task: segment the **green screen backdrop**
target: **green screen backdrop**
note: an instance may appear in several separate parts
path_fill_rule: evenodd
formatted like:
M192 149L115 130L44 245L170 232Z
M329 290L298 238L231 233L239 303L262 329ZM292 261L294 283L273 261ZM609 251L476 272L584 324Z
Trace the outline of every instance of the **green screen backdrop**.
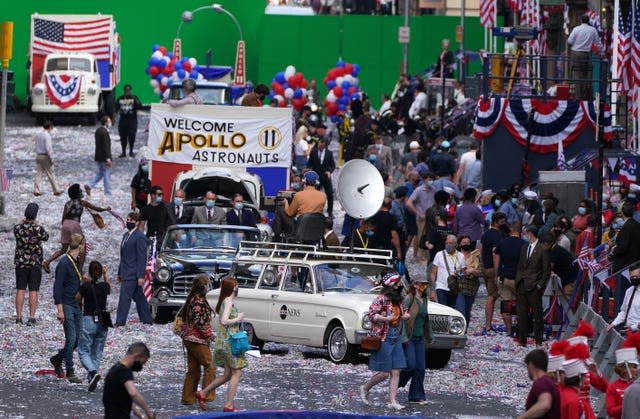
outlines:
M338 58L360 65L360 85L370 96L374 105L378 105L382 92L391 92L400 72L402 60L402 46L398 42L398 27L403 24L403 18L398 16L290 16L264 15L264 0L220 1L220 4L236 16L242 28L247 50L246 64L248 80L269 85L276 72L283 71L289 63L305 74L307 81L315 77L321 85L326 72L335 65ZM157 98L149 85L149 77L144 71L151 53L151 46L156 43L171 48L183 11L192 10L211 3L201 1L162 2L146 0L96 0L92 2L71 1L59 3L43 0L31 0L25 3L20 2L4 4L2 20L14 21L14 46L10 69L15 71L16 93L22 101L26 97L27 87L26 66L28 49L30 17L31 13L52 14L113 14L121 37L122 63L121 84L117 89L117 96L121 93L123 84L131 83L135 93L146 103L156 102ZM214 65L234 65L236 45L239 35L235 24L229 16L208 9L194 14L193 22L183 25L181 32L183 56L195 57L200 64L205 64L206 51L211 49ZM455 27L461 21L458 17L435 16L411 17L411 41L409 51L410 73L417 73L434 63L440 50L442 37L452 39L452 50L458 49L455 40ZM483 30L477 18L467 18L465 22L466 50L477 50L483 47ZM480 71L478 62L469 65L469 73ZM327 91L322 89L322 97Z

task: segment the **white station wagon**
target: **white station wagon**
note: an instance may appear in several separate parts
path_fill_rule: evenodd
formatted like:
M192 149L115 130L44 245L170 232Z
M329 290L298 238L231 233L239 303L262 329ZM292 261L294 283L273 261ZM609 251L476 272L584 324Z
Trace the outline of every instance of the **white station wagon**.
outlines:
M265 342L296 344L328 349L330 359L335 362L349 362L360 350L361 338L366 335L371 326L367 315L370 304L382 288L374 284L391 265L392 257L390 251L373 251L369 249L354 249L354 253L347 253L347 248L331 248L327 251L318 250L316 246L262 242L241 242L229 275L237 280L240 290L235 302L236 307L245 314L244 325L252 344L261 348ZM466 323L462 314L454 309L431 301L428 308L435 341L427 346L427 367L432 368L442 368L448 363L452 349L462 349L466 342ZM209 305L215 306L220 292L217 288L207 294Z

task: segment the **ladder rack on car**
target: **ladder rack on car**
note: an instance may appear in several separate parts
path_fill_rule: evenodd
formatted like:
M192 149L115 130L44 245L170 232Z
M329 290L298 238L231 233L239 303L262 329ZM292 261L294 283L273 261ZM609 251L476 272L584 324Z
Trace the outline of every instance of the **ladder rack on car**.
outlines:
M239 245L237 257L245 257L275 260L280 260L285 259L286 261L295 260L305 261L309 259L329 259L373 262L385 264L392 264L392 254L391 250L374 249L354 248L354 253L349 253L349 247L328 247L328 250L321 250L315 245L309 245L289 243L267 242L243 241Z

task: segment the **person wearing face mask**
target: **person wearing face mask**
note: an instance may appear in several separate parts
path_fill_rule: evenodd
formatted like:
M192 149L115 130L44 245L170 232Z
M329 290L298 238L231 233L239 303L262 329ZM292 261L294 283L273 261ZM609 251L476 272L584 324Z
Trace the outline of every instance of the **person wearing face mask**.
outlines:
M542 237L549 233L551 229L555 224L559 216L557 208L557 204L556 200L552 199L546 199L543 203L543 208L542 219L543 223L541 227L539 227L539 233L541 237Z
M626 290L622 302L620 306L620 310L614 320L608 325L607 330L610 330L615 327L621 327L623 331L627 332L628 331L637 332L640 327L640 268L637 267L629 271L629 286Z
M135 386L133 372L140 372L145 364L150 358L150 352L147 346L142 342L136 342L129 346L124 358L117 363L106 374L102 400L105 410L105 419L129 418L132 411L137 417L156 418L155 413L151 411L147 403L142 395Z
M375 233L375 228L376 228L371 219L365 219L360 222L360 224L353 234L347 234L343 240L341 245L344 247L350 247L353 239L354 252L358 253L359 251L354 249L367 249L373 247L373 240Z
M111 169L112 165L111 146L111 141L108 129L111 127L111 118L105 115L101 119L101 125L95 132L95 152L94 159L96 163L96 172L93 179L83 186L88 196L91 196L91 189L95 187L102 178L103 182L105 195L110 196L111 194Z
M360 398L365 405L369 405L368 395L371 388L389 379L389 402L387 406L392 409L400 410L405 408L396 399L400 376L400 372L407 367L406 359L402 346L402 337L403 321L410 320L410 315L403 301L401 291L402 281L397 272L390 271L383 274L380 284L382 289L382 294L376 297L369 307L368 317L372 324L370 335L379 337L381 341L380 348L372 353L369 362L369 370L376 372L366 383L359 388Z
M578 212L572 219L572 228L576 235L579 235L583 230L587 228L587 224L588 216L592 214L592 203L588 200L584 199L579 202Z
M518 208L519 196L514 193L509 194L505 191L499 191L498 195L501 205L499 206L498 211L504 213L507 217L507 224L511 224L516 221L522 222L522 216ZM496 200L496 205L498 204L498 200Z
M155 185L150 188L150 202L140 212L140 230L144 232L146 227L146 235L149 239L155 236L158 244L162 243L166 231L172 220L168 209L163 200L164 193L161 186Z
M431 187L432 179L430 183L429 174L425 171L422 177L423 183L417 186L406 201L406 209L415 216L417 233L413 248L414 250L413 255L414 259L420 258L422 260L426 260L429 256L421 249L420 238L429 233L425 230L426 216L427 210L435 204L435 190ZM430 230L434 225L429 225ZM448 196L446 196L445 201L448 200Z
M186 196L184 189L178 189L174 192L174 196L172 202L168 205L168 209L171 220L170 224L187 224L191 223L194 211L194 207L184 205L185 196Z
M549 250L544 247L538 240L538 229L534 226L529 226L525 231L529 244L522 247L515 278L516 294L516 309L518 317L519 333L518 339L521 346L526 347L530 329L534 331L535 340L538 347L542 346L543 336L543 315L542 296L548 282L551 271L551 266ZM533 309L534 325L529 324L529 308Z
M226 224L226 214L223 208L216 207L217 195L211 191L207 191L205 195L204 205L195 208L191 222L193 224Z
M120 138L122 153L118 156L123 159L126 155L127 144L129 144L129 153L130 157L134 157L133 150L137 128L137 111L142 108L142 104L137 96L133 95L131 91L132 89L130 84L126 84L124 87L123 95L118 98L115 103L115 110L118 114L118 130Z
M493 330L492 325L493 314L495 306L495 302L498 296L498 287L496 281L496 268L494 264L494 249L503 238L509 234L509 227L506 222L506 215L500 212L496 212L492 214L491 226L482 236L480 240L480 250L483 269L482 276L484 279L488 295L485 305L485 320L484 333Z
M140 211L147 205L148 197L152 186L149 177L149 162L146 158L142 158L139 163L137 171L132 180L130 185L131 191L131 210Z
M392 152L391 147L384 145L384 140L383 136L378 134L374 136L374 146L378 151L378 159L381 163L384 172L391 173L393 169Z
M254 216L251 210L244 207L242 194L234 194L232 198L232 207L226 214L226 225L240 225L252 227L256 227L256 221Z
M139 228L140 220L138 213L131 212L128 216L126 224L126 230L120 245L120 261L117 276L117 281L121 284L115 326L124 326L127 320L131 301L134 300L136 304L139 320L146 324L152 324L152 319L150 309L142 287L145 281L145 270L147 262L147 239Z
M480 259L480 250L475 248L475 241L472 241L470 237L466 236L460 236L458 242L459 248L464 257L466 268L464 274L459 281L459 291L456 300L456 309L465 315L466 325L470 324L471 309L476 297L477 292L480 284L480 278L482 274Z
M457 237L452 234L447 236L445 244L445 249L436 254L433 263L431 271L431 299L439 303L455 309L456 304L457 294L451 293L448 284L448 278L451 276L463 276L466 266L464 255L460 252L456 250L457 246Z
M471 188L469 188L464 191L464 200L461 206L458 207L455 213L453 224L453 229L454 233L460 236L463 235L468 235L473 242L480 240L482 233L482 227L484 222L484 218L482 212L475 202L477 191Z
M619 232L616 237L615 244L611 252L610 257L613 263L612 272L619 272L640 259L640 228L640 224L632 218L634 210L634 205L629 202L625 202L621 209L622 218L624 222ZM616 283L615 296L615 313L621 309L621 302L629 284L620 273L618 274Z
M595 228L597 227L597 223L596 219L594 215L588 215L586 224L584 229L580 232L576 238L575 252L575 256L578 257L584 246L588 249L593 249L595 246Z
M404 322L403 333L403 345L408 367L400 373L399 387L404 387L409 380L411 380L408 398L409 404L427 405L424 387L424 379L426 367L425 362L425 342L433 342L433 333L428 314L428 280L425 276L412 281L403 302L409 313L409 319Z

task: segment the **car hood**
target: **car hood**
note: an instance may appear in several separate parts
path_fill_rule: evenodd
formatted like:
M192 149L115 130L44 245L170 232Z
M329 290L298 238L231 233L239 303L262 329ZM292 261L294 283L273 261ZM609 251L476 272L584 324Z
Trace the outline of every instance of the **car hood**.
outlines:
M346 293L332 291L323 293L326 296L330 296L330 301L332 301L332 305L343 307L349 307L358 308L362 311L368 311L369 307L378 294L372 293L368 294ZM462 313L454 309L436 302L429 301L428 306L429 315L444 315L458 317L463 317Z
M168 265L175 272L199 270L210 270L217 267L224 270L229 270L235 255L235 250L224 251L222 250L201 250L193 251L187 250L178 250L163 252L158 257L159 265Z

